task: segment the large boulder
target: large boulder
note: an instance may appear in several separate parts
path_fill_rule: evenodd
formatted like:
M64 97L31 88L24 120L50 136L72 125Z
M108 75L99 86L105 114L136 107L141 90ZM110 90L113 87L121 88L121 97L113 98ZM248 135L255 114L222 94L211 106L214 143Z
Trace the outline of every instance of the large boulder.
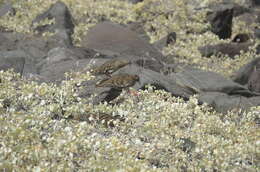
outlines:
M147 34L143 27L143 23L137 22L131 22L127 24L126 27L128 28L139 35L139 37L146 41L146 42L150 42L150 38Z
M208 7L211 12L222 11L228 9L233 9L233 17L236 17L241 15L245 13L248 13L252 11L248 6L242 4L238 4L229 0L226 0L222 2L213 2L208 5Z
M250 96L254 96L255 94L251 92L245 87L226 78L216 73L197 69L188 69L183 71L176 74L173 74L178 83L180 83L184 86L189 88L193 90L197 93L210 92L218 92L225 93L231 95L237 94L250 97Z
M21 33L19 33L8 31L3 31L1 32L0 33L0 51L8 51L15 50L17 49L17 45L19 41L25 38L25 35Z
M62 61L74 60L87 59L102 57L106 57L103 55L99 54L93 50L85 48L75 47L66 48L62 47L58 47L52 49L48 52L47 57L45 60L47 64L51 64L56 63Z
M25 59L27 58L27 54L25 52L18 50L14 51L0 51L0 70L4 70L5 71L9 69L13 69L16 72L21 74L22 76L23 72L25 63Z
M82 46L94 49L104 54L115 55L127 55L134 56L139 58L142 57L150 58L153 60L162 61L163 55L147 42L139 37L136 33L127 28L115 23L109 22L104 22L98 24L90 29L87 34L82 40Z
M98 53L93 50L85 48L75 47L66 48L62 47L57 47L59 48L54 48L50 50L45 58L37 63L36 66L40 76L41 76L46 79L42 81L49 82L54 82L59 83L65 78L64 75L66 72L75 71L79 71L86 68L94 58L109 58L106 56Z
M164 67L162 64L157 61L154 61L148 58L140 58L127 55L118 57L116 56L110 56L99 53L91 49L79 47L71 47L67 48L63 47L58 47L51 49L43 59L37 62L36 66L38 71L39 71L39 75L44 76L42 77L49 78L45 81L50 82L60 82L64 77L64 73L72 70L77 71L84 69L88 69L89 70L93 68L97 67L112 59L122 59L132 62L130 63L139 67L137 68L144 69L148 69L154 71L158 73L163 73Z
M212 12L208 14L207 19L211 25L212 29L210 30L217 35L221 39L226 39L231 37L232 29L233 12L233 8L226 8L226 9L215 11Z
M23 50L25 52L30 55L31 60L35 61L36 62L40 61L47 55L48 51L54 47L56 47L52 44L50 44L48 40L40 36L25 36L25 37L17 41L16 45L17 49Z
M59 61L59 62L47 65L46 65L39 70L39 75L44 79L40 82L46 82L59 83L63 80L65 79L64 73L74 71L80 71L78 70L83 69L89 64L89 60L87 59L83 59L81 60L71 60Z
M162 51L164 47L166 47L171 44L174 44L176 42L177 36L175 32L170 32L172 33L169 33L164 37L157 41L153 43L153 46L157 48L158 50Z
M138 75L140 79L138 83L137 81L133 87L133 88L137 90L140 89L145 89L147 85L151 85L158 89L162 89L171 93L172 93L172 95L177 97L181 97L187 100L188 100L189 96L194 95L194 91L177 83L176 82L175 80L168 76L166 76L162 74L139 66L133 63L131 64L126 66L113 73L113 75L122 74ZM84 91L80 92L81 97L90 97L94 92L96 96L94 98L92 103L97 104L101 102L108 101L108 102L116 98L121 92L121 90L119 90L109 87L95 87L96 83L105 78L103 76L99 76L94 79L94 80L83 83L84 87ZM97 64L96 60L94 60L90 62L93 64ZM94 65L88 64L92 67ZM98 58L97 61L99 61Z
M187 101L191 95L199 94L199 103L206 103L210 105L220 112L226 112L235 108L241 108L245 110L253 106L258 106L260 102L257 100L260 100L260 94L252 92L245 87L232 81L227 79L220 75L212 72L203 71L198 69L188 69L179 73L166 76L154 71L147 69L142 68L133 63L123 67L114 73L112 75L122 74L126 73L132 75L139 75L139 82L136 82L133 88L138 89L145 89L148 84L153 86L157 89L162 89L170 93L174 96L183 98ZM89 97L95 94L94 98L92 103L97 104L105 101L109 102L113 100L120 95L121 91L110 87L96 87L97 83L107 77L103 76L98 76L93 80L84 82L82 85L85 88L79 93L80 97ZM91 61L89 65L92 66L95 64L100 64L99 59L94 59L96 60ZM104 60L101 64L105 62Z
M250 91L256 92L260 93L260 62L258 62L254 68L252 73L249 78L248 83L248 87Z
M64 46L68 46L72 45L72 41L71 36L73 34L74 30L74 25L72 16L67 6L63 2L59 1L54 4L46 11L35 18L32 23L33 26L37 24L45 19L50 19L48 20L54 19L55 24L54 22L53 24L40 25L34 28L34 30L40 33L45 32L51 32L56 34L52 38L54 39L58 39L61 43L61 45L64 44Z
M245 110L250 108L251 107L260 105L260 96L253 97L249 98L237 95L228 95L224 93L216 92L207 92L200 94L198 99L199 99L200 102L206 103L211 106L217 111L223 113L225 113L230 110L235 109L241 109Z
M56 28L58 30L64 30L64 29L70 34L72 34L74 29L73 19L67 6L63 2L59 1L54 4L46 11L44 13L40 14L33 20L32 24L36 24L45 19L50 19L48 20L54 19L55 21L55 23L51 25L47 25L39 26L36 27L35 30L41 32L47 31L51 32L55 32Z
M240 84L245 85L249 82L248 81L254 70L254 69L259 62L260 64L260 57L258 57L256 58L247 64L241 67L238 71L233 74L232 79L233 79L235 83L236 82Z
M253 45L253 43L249 41L248 42L238 43L234 42L228 43L222 43L214 45L208 45L201 47L198 48L198 49L202 55L203 56L209 57L213 55L216 55L220 53L226 55L227 55L231 58L233 58L237 55L239 55L241 51L245 52L249 50L249 47Z

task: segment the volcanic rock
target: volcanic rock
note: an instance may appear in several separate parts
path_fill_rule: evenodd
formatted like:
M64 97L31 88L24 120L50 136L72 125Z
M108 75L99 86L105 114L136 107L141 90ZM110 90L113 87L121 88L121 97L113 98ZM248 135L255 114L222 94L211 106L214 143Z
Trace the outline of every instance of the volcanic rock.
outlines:
M233 10L234 9L230 8L232 9L227 8L227 9L216 11L213 12L208 14L207 19L210 23L212 28L211 31L217 35L221 39L226 39L231 37L232 29Z
M151 45L147 42L139 37L136 33L118 24L110 22L104 22L98 24L89 30L86 36L82 40L82 46L94 49L99 52L105 54L121 56L128 55L133 56L133 58L138 57L138 58L142 57L151 58L151 60L159 61L159 62L163 60L163 55L159 52Z

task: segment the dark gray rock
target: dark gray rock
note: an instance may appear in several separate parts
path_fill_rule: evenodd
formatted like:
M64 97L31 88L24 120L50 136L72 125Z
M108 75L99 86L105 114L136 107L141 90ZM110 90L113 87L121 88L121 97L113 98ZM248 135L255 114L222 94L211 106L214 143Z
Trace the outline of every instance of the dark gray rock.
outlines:
M7 51L19 49L24 51L25 52L30 55L31 59L38 61L42 59L42 57L46 56L49 50L56 47L64 47L64 43L66 44L62 39L57 38L58 34L55 35L47 39L46 38L39 35L28 36L24 34L14 32L10 31L3 31L5 32L0 32L0 51Z
M208 5L208 9L209 8L211 12L218 11L222 11L228 9L233 9L233 17L236 17L245 13L249 13L253 11L247 6L241 5L240 5L236 3L229 0L224 1L220 2L214 2Z
M212 72L208 72L196 69L186 69L176 74L172 73L167 76L155 70L149 69L153 67L156 69L158 68L157 64L150 63L150 61L145 65L147 59L138 58L131 59L131 56L112 57L99 54L93 50L77 47L73 48L55 48L48 52L47 58L43 60L44 62L39 68L39 73L33 76L42 82L51 82L60 83L64 79L64 73L71 71L83 71L90 70L107 62L108 60L118 58L131 60L131 63L121 68L112 74L113 75L126 73L139 76L140 81L135 83L133 88L137 89L145 89L147 84L155 86L156 89L162 89L168 91L174 96L183 98L187 101L191 95L198 94L202 96L199 102L206 102L217 108L219 110L225 112L235 107L238 102L238 98L245 100L243 103L242 108L247 108L258 103L256 102L252 103L248 97L257 96L258 94L250 92L247 88L230 80L226 79L220 75ZM106 101L109 102L113 100L118 96L119 96L122 90L106 87L96 87L97 83L108 76L103 75L97 75L94 80L83 82L80 87L82 88L78 93L81 98L88 98L95 95L91 103L96 104ZM229 104L221 101L228 102L229 99L232 100ZM213 92L216 94L205 94L209 92ZM218 93L222 93L220 97Z
M0 51L8 51L15 50L17 49L17 45L19 41L25 38L25 35L20 33L13 32L7 31L2 31L4 32L0 32Z
M89 30L86 36L82 40L82 46L90 48L95 50L103 54L115 55L122 56L126 55L136 57L144 57L149 58L152 60L163 61L163 55L147 42L139 37L136 33L118 24L113 23L109 22L104 22L98 24Z
M249 102L250 100L251 106L260 106L260 96L254 96L256 97L252 97L248 98Z
M32 24L33 26L41 21L45 19L54 19L56 23L52 24L49 24L41 26L37 26L34 30L40 33L45 32L51 32L56 34L51 38L55 40L53 41L59 42L59 45L67 46L71 46L72 45L72 41L71 36L74 32L74 28L73 19L68 8L63 2L59 1L54 4L45 12L39 15L33 20Z
M162 89L167 91L171 93L175 96L177 97L181 97L187 100L190 96L194 94L194 92L188 88L183 87L177 83L176 82L172 77L169 77L162 74L139 66L134 63L131 64L126 66L113 73L113 75L126 73L132 75L138 75L140 79L140 81L135 83L136 84L132 87L136 89L136 90L141 89L145 89L147 84L154 86L158 89ZM83 84L85 89L79 94L83 97L90 97L94 92L96 95L92 103L97 104L101 102L107 101L111 101L119 95L121 91L112 88L100 87L96 87L95 84L100 80L104 79L104 76L99 76L93 81L89 81ZM97 64L100 64L101 59L96 59L91 61L88 65L93 66Z
M77 70L83 69L83 66L88 67L89 70L94 68L103 64L109 60L118 58L127 60L131 62L131 64L138 66L141 69L147 69L162 73L164 68L162 64L157 61L152 60L148 58L139 58L135 56L131 56L127 55L118 57L116 56L110 56L101 54L91 49L79 47L74 47L66 48L62 47L58 47L50 50L45 57L36 64L39 74L47 78L51 79L47 82L50 82L59 80L64 77L61 77L64 73L74 69ZM78 66L75 64L80 63ZM65 69L62 69L62 65L63 67Z
M47 78L46 82L55 82L59 83L60 81L64 79L64 74L65 72L74 71L79 71L86 68L91 69L91 61L94 61L94 58L101 59L103 59L103 61L108 60L109 57L98 53L93 50L85 48L75 47L66 48L62 47L58 47L50 50L45 58L37 63L36 66L39 72L39 75L44 76L42 77ZM102 62L98 64L100 66Z
M248 83L248 87L250 91L256 92L260 93L260 62L258 62L254 67L253 71L249 78Z
M260 6L260 1L258 0L250 0L251 2L251 6L253 7Z
M67 72L74 71L78 71L82 69L88 65L89 64L89 60L87 59L83 59L81 60L71 60L59 61L58 63L54 63L47 65L46 65L39 70L39 75L46 79L41 82L49 82L60 83L63 79L64 81L65 77L64 74Z
M134 4L139 3L145 1L143 0L127 0L130 2Z
M240 54L240 51L244 51L245 52L249 50L249 47L253 45L253 43L251 42L237 43L231 42L233 43L222 43L214 45L205 45L207 46L199 47L198 49L202 55L203 56L210 57L210 56L219 54L219 53L227 55L231 58L234 58L235 56Z
M22 75L20 76L25 76L25 77L31 74L37 74L37 69L35 65L35 61L34 61L32 56L26 52L22 50L14 50L10 51L1 51L0 53L0 57L2 61L1 63L2 67L1 69L6 70L10 68L14 68L14 71L19 73ZM17 63L16 65L16 61L17 59Z
M4 70L5 71L9 69L13 69L16 72L21 74L22 76L25 63L25 60L27 56L27 54L22 51L18 50L16 51L1 51L0 54L0 70Z
M91 54L91 56L88 56L91 52L87 52L88 53L87 55L85 50L85 52L79 52L73 51L75 50L71 48L71 49L60 47L56 47L58 48L51 49L48 53L46 61L47 61L47 64L51 64L56 63L62 61L74 60L78 60L86 58L93 58L95 54Z
M137 22L130 22L132 23L128 23L127 26L128 28L139 35L140 37L141 38L147 42L150 42L150 38L145 31L143 27L143 23Z
M36 24L45 19L50 19L48 20L55 19L55 23L53 25L49 25L39 26L34 29L40 32L44 32L47 31L51 32L55 32L56 28L58 30L63 30L65 29L67 33L72 34L74 29L73 19L67 6L63 2L59 1L49 7L49 9L43 13L39 15L33 20L32 24Z
M138 90L139 89L145 89L148 84L153 86L157 89L161 89L171 93L174 96L184 98L186 101L191 96L195 94L203 95L209 92L222 93L228 98L241 97L247 100L247 97L258 96L260 94L254 93L250 91L245 87L230 80L226 79L222 76L218 74L211 72L204 71L196 69L192 69L183 71L178 73L177 74L173 73L168 76L162 74L148 69L143 68L139 66L133 63L118 70L113 74L118 74L125 73L133 75L138 75L141 80L132 87ZM121 92L112 88L99 88L94 85L100 80L104 79L104 76L99 76L93 81L89 81L84 83L86 88L79 94L83 97L89 97L94 93L97 95L94 99L93 103L99 103L105 101L110 101L117 97ZM90 66L99 65L105 62L100 62L101 59L96 59L87 64ZM210 102L211 98L214 100L211 95L199 101L204 102ZM223 108L224 112L228 107L222 107L222 104L219 104L219 108ZM235 106L231 106L232 109Z
M249 98L237 95L233 96L228 95L224 93L216 92L206 92L199 95L199 101L205 103L206 103L211 106L218 112L225 113L230 110L235 109L241 109L245 110L250 108L251 107L260 105L260 96L254 97Z
M232 41L233 42L239 43L243 43L249 41L251 36L251 35L245 33L242 33L235 35Z
M187 100L192 95L199 93L199 102L207 103L213 107L219 112L225 113L229 110L236 108L241 108L245 110L253 106L259 106L260 102L260 94L255 94L250 92L247 88L233 82L217 74L213 73L209 73L205 71L193 70L193 76L190 75L190 70L187 75L187 71L183 72L181 76L178 74L172 74L171 77L162 75L156 72L146 69L141 68L133 64L121 69L114 74L120 73L137 74L140 78L140 82L137 82L132 88L139 89L144 89L147 84L153 85L158 89L162 89L172 93L172 95L177 97L181 97ZM117 97L120 93L120 91L114 89L108 88L96 88L95 85L100 78L94 81L88 81L85 86L87 88L80 94L84 97L90 97L94 91L97 95L92 102L96 104L105 101L110 101Z
M11 40L10 40L2 33L0 33L0 49L1 51L5 50L3 51L8 51L16 48L14 48L15 46L15 42Z
M183 71L176 74L176 77L174 73L174 78L176 78L177 82L177 83L181 83L182 85L191 89L195 92L201 94L199 93L206 92L220 92L232 95L236 94L250 97L255 95L254 93L250 92L247 88L228 79L216 73L197 69L188 69Z
M12 32L0 32L0 49L3 52L9 51L8 52L13 54L13 56L22 57L24 58L23 71L21 74L24 76L36 75L38 74L37 69L38 71L36 64L41 62L46 57L48 52L51 48L55 47L52 43L51 45L49 41L44 38L40 36L27 36L23 34Z
M166 76L162 74L148 69L141 68L138 66L134 65L130 65L123 68L116 73L125 73L137 75L139 76L140 80L133 88L138 89L145 89L145 86L149 84L155 86L155 88L164 90L169 92L173 94L172 95L177 97L181 97L187 100L192 94L193 96L195 92L191 89L187 87L184 86L175 79L175 77L172 77L174 74L167 76Z
M38 36L27 36L17 41L17 46L16 44L17 49L18 49L22 50L28 54L30 54L30 59L36 62L40 61L41 60L46 56L49 49L53 48L53 45L49 45L48 41L42 37Z
M176 40L177 37L175 32L172 32L170 33L166 36L159 40L153 43L153 46L160 50L161 52L165 46L166 48L169 44L173 44L177 41Z
M225 9L212 12L208 14L207 19L210 23L212 28L211 27L211 31L217 35L221 39L226 39L231 37L232 29L233 12L233 8L229 8Z
M69 47L73 46L71 35L70 35L64 30L57 30L55 34L48 39L48 43L51 45L53 45L53 47Z
M243 66L236 72L235 73L232 77L233 81L243 85L246 85L248 82L249 78L252 74L257 63L260 63L260 57L256 58L247 64Z
M38 65L40 64L44 64L50 50L55 48L56 47L60 46L59 45L56 41L56 43L51 40L53 38L47 39L46 38L39 36L28 36L18 41L17 42L17 49L23 50L28 56L26 60L24 71L24 76L32 74L39 74L38 71L39 71L41 66Z
M143 68L152 70L160 73L164 73L164 69L167 67L164 65L163 65L157 61L152 60L145 58L141 58L139 59L133 60L132 63L134 63Z
M249 98L237 95L231 96L224 93L214 92L206 92L199 95L199 101L205 103L206 103L212 107L218 112L225 113L230 110L235 109L239 109L246 110L254 106L259 106L260 104L260 96L253 97Z

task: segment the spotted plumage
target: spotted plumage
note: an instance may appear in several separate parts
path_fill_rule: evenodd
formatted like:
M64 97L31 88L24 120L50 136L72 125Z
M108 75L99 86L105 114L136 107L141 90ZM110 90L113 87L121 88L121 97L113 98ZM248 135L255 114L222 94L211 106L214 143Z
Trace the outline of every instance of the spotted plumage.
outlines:
M110 78L105 79L96 84L97 87L108 87L120 89L127 88L132 86L135 85L136 82L139 81L139 77L138 75L122 74L117 74L119 75L115 75Z
M124 122L125 120L124 118L118 115L114 116L111 114L99 112L100 113L91 114L93 113L87 114L78 114L71 116L71 119L81 121L86 121L90 123L99 123L103 124L107 127L113 127L115 126L114 123L116 121Z
M104 74L109 76L116 71L121 68L131 63L129 62L131 61L119 59L112 59L114 60L110 60L106 62L100 66L97 67L92 70L92 73L95 75L99 75Z

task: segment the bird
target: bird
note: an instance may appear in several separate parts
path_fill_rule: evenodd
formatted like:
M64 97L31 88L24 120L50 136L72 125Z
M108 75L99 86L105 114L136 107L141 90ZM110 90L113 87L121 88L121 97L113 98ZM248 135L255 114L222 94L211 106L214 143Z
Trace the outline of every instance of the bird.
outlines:
M89 123L100 123L106 126L107 127L115 127L115 123L114 122L118 120L120 122L124 122L125 120L124 118L119 115L116 115L114 116L111 114L99 112L98 113L78 114L71 116L71 119L79 121L87 121Z
M112 76L110 75L119 69L131 63L130 62L129 60L119 59L113 59L111 60L110 60L106 62L100 66L96 67L97 68L92 69L92 73L95 75L99 75L104 74L110 77Z
M250 35L245 33L239 33L241 34L237 34L233 39L232 42L240 43L247 42L249 39L250 41Z
M176 37L177 37L175 32L172 32L168 34L166 40L166 44L168 47L168 45L176 42Z
M109 78L107 78L101 81L96 84L96 87L109 87L122 90L122 89L131 87L132 86L138 81L139 83L139 77L138 75L124 74L116 74L118 75L114 75Z
M121 121L119 122L124 122L125 120L124 118L119 115L114 116L111 114L103 113L99 113L99 114L95 116L90 116L94 119L95 119L99 120L97 121L103 124L107 127L115 127L114 121L115 122L117 120Z

